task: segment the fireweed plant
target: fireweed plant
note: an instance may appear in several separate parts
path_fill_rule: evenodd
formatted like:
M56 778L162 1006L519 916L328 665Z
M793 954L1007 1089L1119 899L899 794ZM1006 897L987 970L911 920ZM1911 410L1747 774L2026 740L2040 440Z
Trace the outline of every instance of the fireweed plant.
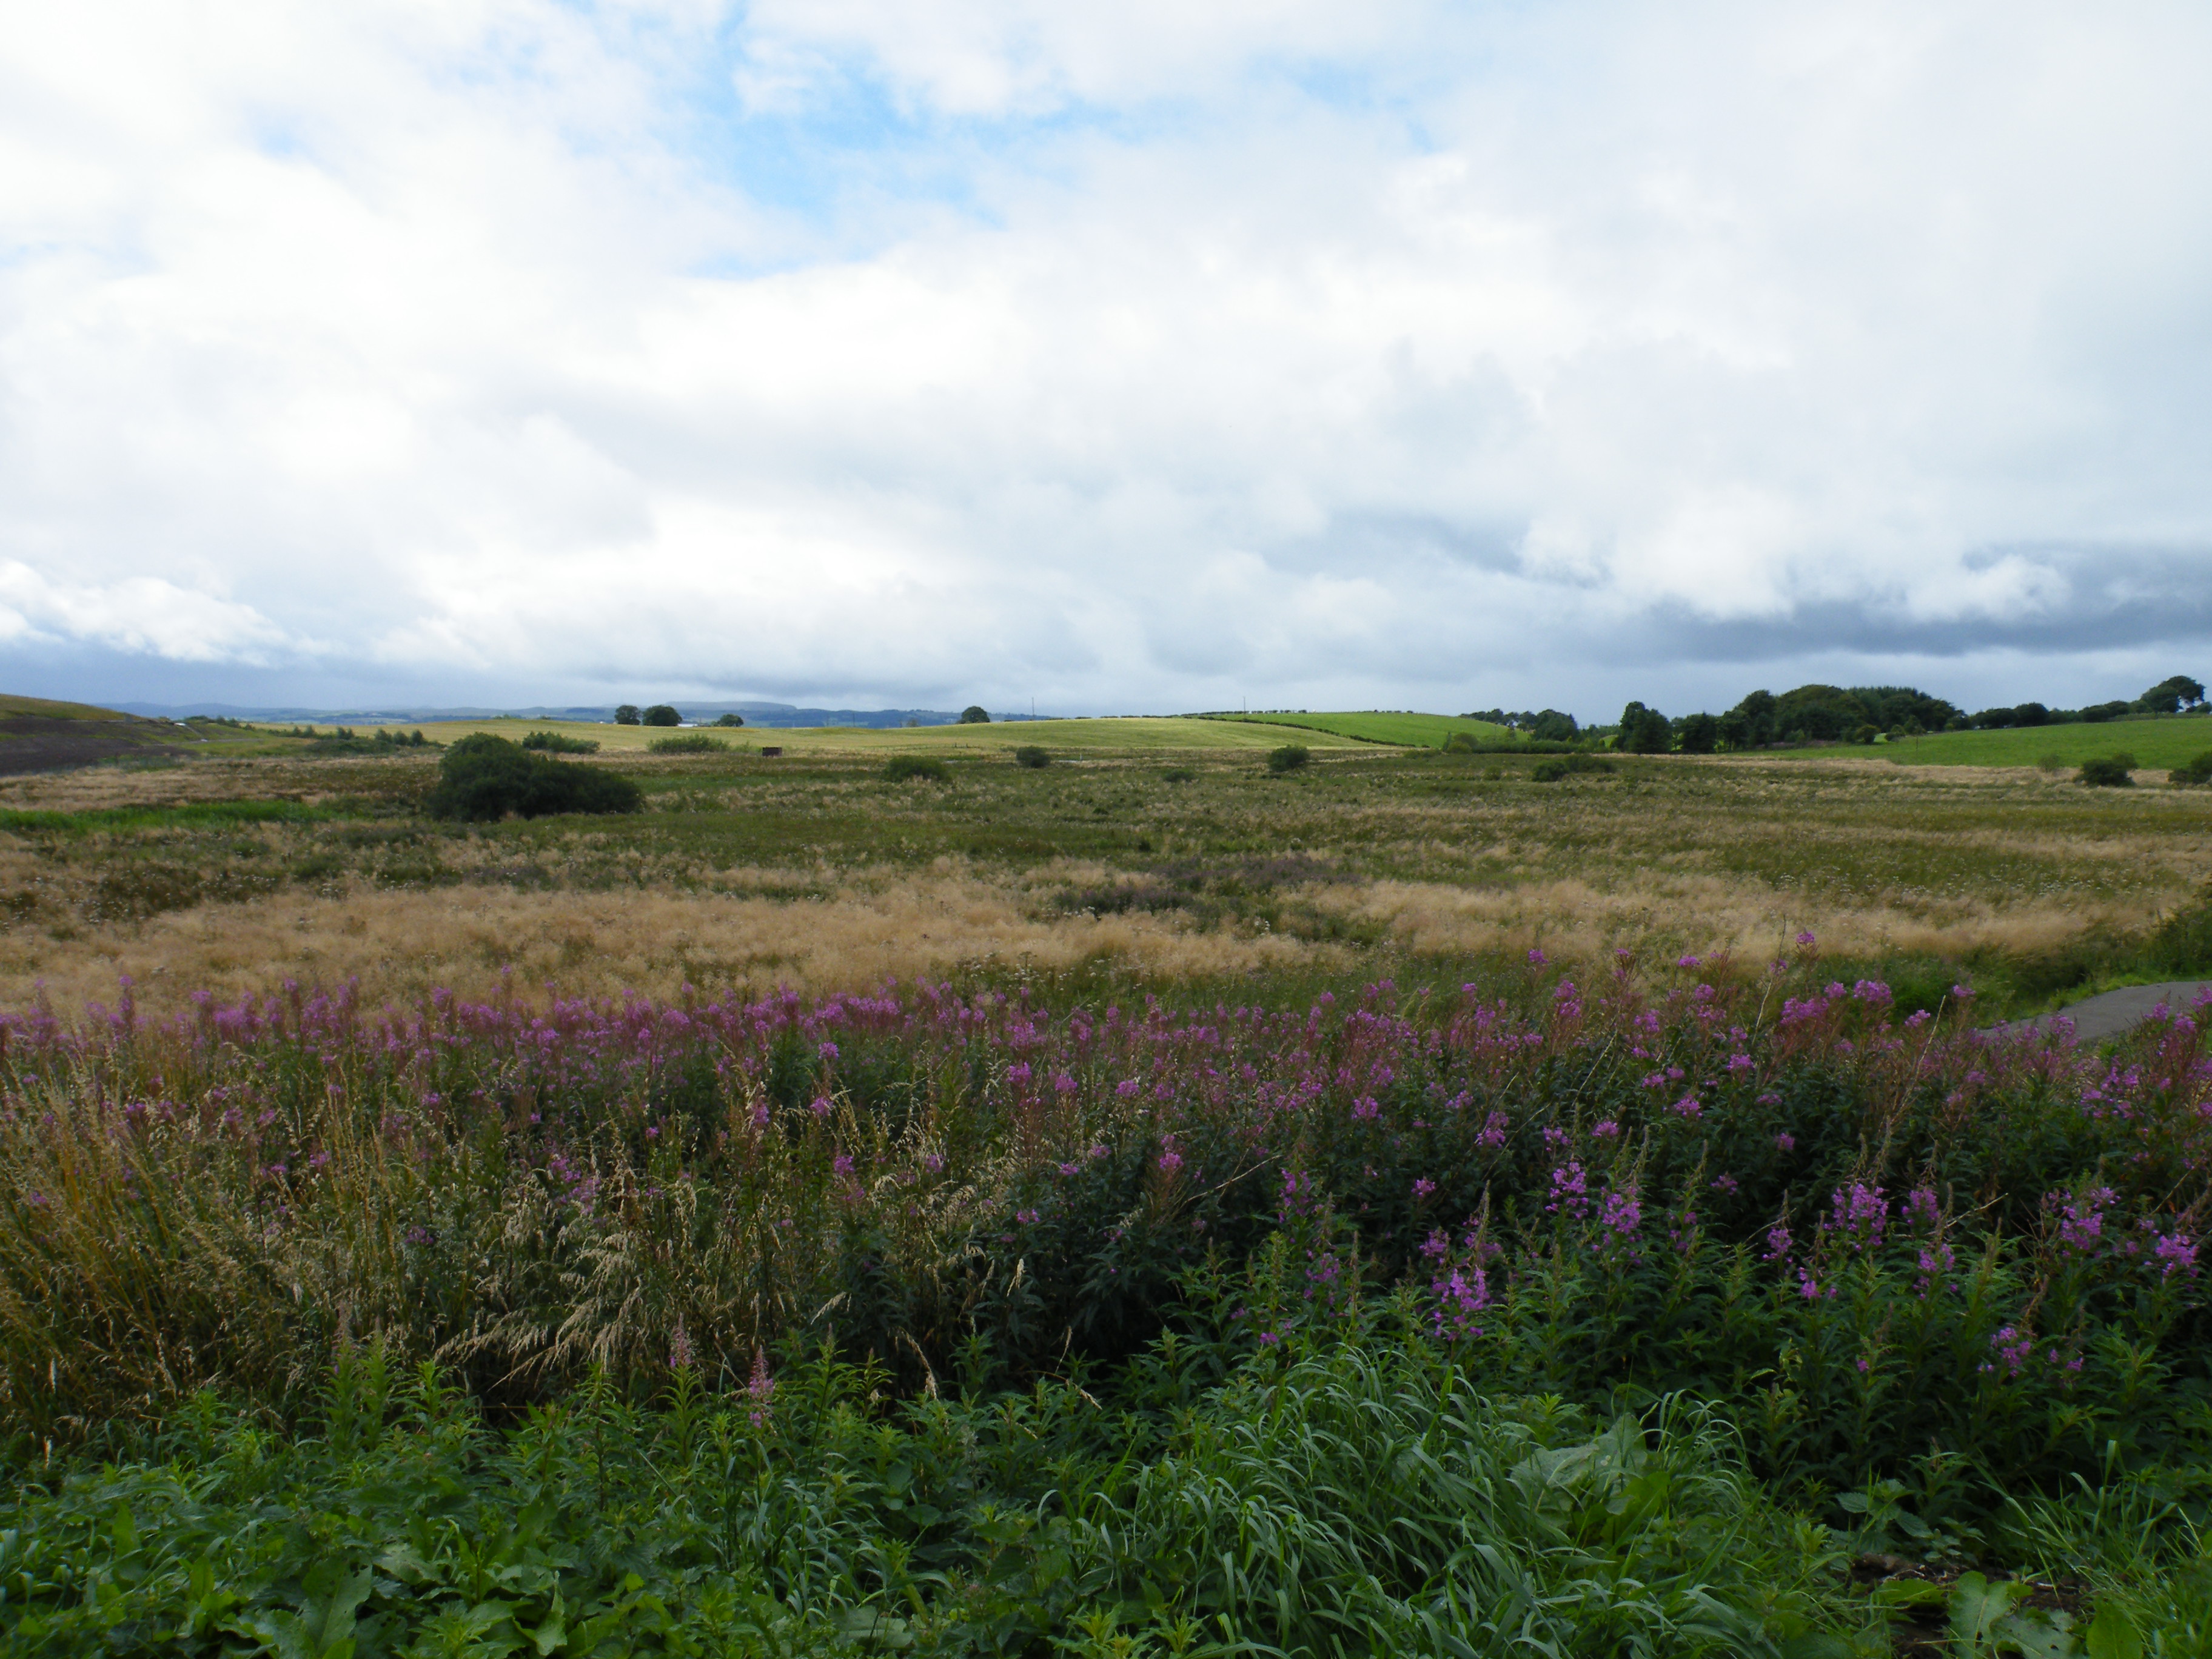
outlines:
M1827 981L1810 939L1765 972L1691 957L1570 981L1533 953L1521 985L1403 1000L1388 982L1303 1009L1045 1006L1022 994L923 985L815 1000L459 1001L370 1011L343 988L142 1020L128 995L70 1025L45 1008L0 1019L0 1418L20 1447L68 1447L122 1424L160 1425L205 1389L296 1419L350 1352L423 1362L495 1418L553 1404L587 1382L632 1403L661 1397L679 1375L732 1399L773 1387L773 1356L819 1343L898 1396L1141 1375L1182 1338L1209 1357L1176 1384L1186 1404L1395 1296L1419 1304L1415 1328L1467 1387L1638 1413L1685 1394L1726 1409L1752 1471L1794 1501L1902 1481L1923 1523L1974 1528L2006 1494L2158 1461L2206 1440L2208 1329L2199 1252L2212 1158L2212 1081L2201 1008L2167 1010L2112 1050L1975 1029L1966 987L1940 1015L1897 1016L1883 984Z

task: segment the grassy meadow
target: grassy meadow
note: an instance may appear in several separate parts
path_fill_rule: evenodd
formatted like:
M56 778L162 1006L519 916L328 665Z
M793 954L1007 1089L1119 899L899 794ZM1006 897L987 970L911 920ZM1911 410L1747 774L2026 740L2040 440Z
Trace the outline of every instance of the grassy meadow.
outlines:
M2172 1655L2212 1653L2212 1322L2197 1254L2212 1196L2212 1007L2172 1011L2105 1053L1987 1027L2116 981L2212 973L2212 791L2087 789L2029 763L1900 764L1881 751L1640 758L1542 783L1529 757L1447 753L1328 719L1304 769L1270 773L1282 726L1233 720L1066 721L862 732L715 732L728 749L654 755L651 729L490 722L424 732L570 731L645 792L641 812L464 824L424 815L440 748L319 752L305 737L219 728L189 757L0 780L0 1654L1255 1654ZM898 755L942 761L943 776L886 777Z
M2166 716L2133 716L2111 721L1940 733L1891 741L1877 750L1906 764L2076 768L2085 761L2125 752L2132 755L2145 770L2158 774L2212 750L2212 718L2193 714Z

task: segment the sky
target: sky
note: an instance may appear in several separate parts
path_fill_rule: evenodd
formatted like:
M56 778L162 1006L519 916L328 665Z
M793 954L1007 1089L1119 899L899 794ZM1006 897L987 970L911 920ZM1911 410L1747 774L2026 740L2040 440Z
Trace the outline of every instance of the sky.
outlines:
M1102 713L1289 708L1721 709L1755 686L1911 683L1966 705L2100 701L2212 666L2212 16L2202 3L1429 3L1427 0L221 0L10 1L0 33L0 690L105 701L348 706L681 699Z

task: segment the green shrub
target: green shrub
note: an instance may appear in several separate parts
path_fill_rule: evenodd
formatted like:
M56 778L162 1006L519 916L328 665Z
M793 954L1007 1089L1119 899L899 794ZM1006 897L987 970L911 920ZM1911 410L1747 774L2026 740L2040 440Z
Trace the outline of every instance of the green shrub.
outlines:
M1042 769L1050 764L1050 757L1043 748L1036 745L1021 745L1014 750L1013 757L1017 765L1024 769Z
M1181 783L1193 781L1196 775L1194 770L1188 768L1177 767L1165 769L1162 774L1163 781L1171 783Z
M1290 744L1271 750L1267 758L1267 768L1270 772L1280 775L1304 768L1311 762L1310 750L1304 744Z
M2078 775L2078 782L2089 787L2131 787L2133 783L2132 772L2136 769L2136 762L2131 754L2122 753L2111 756L2094 758L2083 763Z
M1567 776L1571 769L1564 760L1552 759L1539 763L1530 772L1531 781L1541 783L1555 782Z
M885 766L884 775L887 781L896 782L920 778L939 782L950 782L951 775L944 763L936 759L909 756L893 757Z
M2172 769L2169 774L2169 782L2176 786L2199 787L2212 784L2212 750L2208 750L2181 766Z
M641 805L641 792L629 779L595 768L564 763L526 752L509 740L483 732L462 738L449 749L441 761L441 780L425 804L431 816L477 822L495 821L510 815L529 817L574 812L610 813L636 811Z
M961 713L958 724L990 723L991 718L988 711L979 705L970 705Z
M678 710L671 705L661 704L645 708L641 717L641 724L647 726L663 727L674 727L681 725L681 717Z
M649 752L659 754L696 754L727 751L731 746L726 741L702 733L687 734L653 739L648 744Z
M578 738L550 731L534 731L520 740L520 747L526 750L548 753L591 754L599 752L601 746L598 740Z

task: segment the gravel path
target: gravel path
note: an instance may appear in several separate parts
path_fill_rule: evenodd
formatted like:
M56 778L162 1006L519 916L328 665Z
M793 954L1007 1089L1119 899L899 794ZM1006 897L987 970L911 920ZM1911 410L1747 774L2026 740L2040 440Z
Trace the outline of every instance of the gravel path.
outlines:
M2126 1033L2162 1005L2172 1011L2190 1011L2200 998L2212 998L2212 981L2197 980L2126 988L2094 996L2056 1012L2018 1024L2030 1029L2047 1031L2058 1018L2071 1020L2077 1042L2093 1042Z

